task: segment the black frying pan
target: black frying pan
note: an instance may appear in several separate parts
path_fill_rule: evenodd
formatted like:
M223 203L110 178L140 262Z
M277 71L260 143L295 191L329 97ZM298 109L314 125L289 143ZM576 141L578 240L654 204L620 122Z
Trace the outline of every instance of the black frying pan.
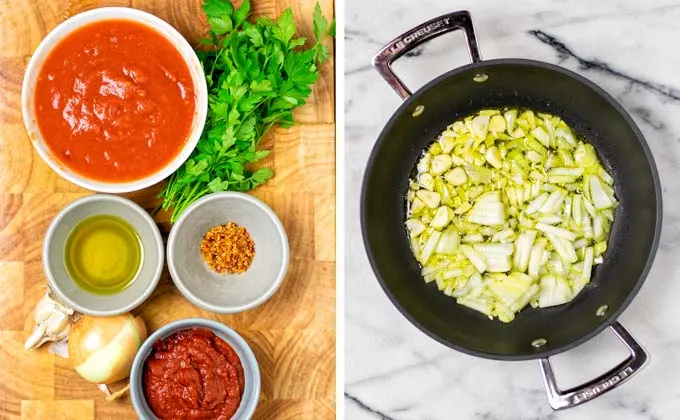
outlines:
M538 61L518 59L481 60L469 12L458 12L436 18L407 32L382 49L373 60L376 68L405 101L388 122L374 146L364 177L361 202L361 217L364 241L372 267L382 287L395 306L417 327L432 338L452 348L476 356L504 360L539 359L551 406L558 410L583 403L623 383L645 364L648 355L616 320L640 289L651 266L660 235L662 202L658 174L650 151L640 131L622 106L592 82L566 69ZM615 180L616 194L621 204L617 209L604 263L596 267L590 284L570 303L552 308L522 310L509 325L489 319L482 314L457 304L454 300L423 281L418 264L412 254L404 224L406 217L405 197L409 178L422 152L448 124L484 108L499 108L505 106L526 108L558 115L593 144L604 164ZM581 344L608 326L630 350L631 356L606 374L574 389L558 390L548 357ZM473 63L447 72L412 95L391 69L391 63L411 49L435 37L459 29L464 31Z

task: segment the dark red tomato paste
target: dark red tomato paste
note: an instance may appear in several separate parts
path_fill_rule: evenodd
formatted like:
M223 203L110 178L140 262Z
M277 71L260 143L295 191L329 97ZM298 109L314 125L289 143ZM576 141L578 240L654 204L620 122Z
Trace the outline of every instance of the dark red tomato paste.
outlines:
M146 361L143 376L143 382L146 400L154 414L160 419L210 419L229 420L238 409L244 389L245 381L243 368L240 359L231 346L208 329L194 328L181 331L155 343L151 355Z
M35 93L36 121L45 143L52 153L63 165L88 178L108 182L126 182L141 179L158 171L178 155L188 138L195 111L194 87L188 66L177 49L157 31L142 24L127 20L109 20L90 24L75 31L59 42L47 57L39 73Z

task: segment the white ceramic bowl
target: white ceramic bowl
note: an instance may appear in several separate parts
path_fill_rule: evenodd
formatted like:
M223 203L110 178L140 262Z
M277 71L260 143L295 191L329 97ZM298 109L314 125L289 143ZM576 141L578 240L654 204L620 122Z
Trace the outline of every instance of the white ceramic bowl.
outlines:
M259 401L261 386L259 366L254 354L245 340L236 332L223 324L210 320L198 318L192 319L183 319L167 324L156 331L145 340L135 357L132 365L130 377L130 395L136 413L141 420L158 420L149 407L144 393L143 380L144 365L152 350L155 342L162 340L179 331L194 328L206 328L211 330L230 345L238 355L244 370L245 387L238 410L230 420L251 420Z
M43 241L42 258L44 271L50 288L70 307L80 312L95 316L112 316L130 311L143 303L153 292L161 276L164 263L163 241L157 225L148 213L136 203L121 197L104 194L95 194L77 200L64 207L51 223ZM68 236L76 225L83 220L96 215L111 215L121 218L132 226L139 236L142 247L142 257L141 266L134 281L122 291L114 294L95 294L81 288L70 278L65 263L65 246Z
M289 246L286 234L280 221L274 212L264 203L250 195L236 192L225 192L207 195L189 206L181 215L170 231L167 246L167 259L170 274L176 286L185 297L194 304L207 310L218 313L237 313L256 307L271 297L280 286L285 276L289 262ZM212 271L204 261L200 249L203 236L211 227L232 222L246 228L254 241L255 255L249 270L240 274L219 274Z
M22 108L24 124L33 145L43 160L62 177L77 185L94 191L112 193L121 193L139 190L157 183L168 177L186 161L196 146L204 126L207 112L208 101L207 86L201 65L191 45L183 38L181 34L165 21L149 13L130 8L120 7L106 7L87 11L74 16L60 24L45 37L32 56L24 77L22 89ZM195 106L194 117L188 138L183 148L177 156L159 171L144 178L130 182L112 183L89 179L61 164L45 144L36 122L34 110L34 93L38 75L46 58L57 44L67 35L79 28L95 22L114 19L131 20L152 28L166 38L179 52L188 66L194 86L195 98Z

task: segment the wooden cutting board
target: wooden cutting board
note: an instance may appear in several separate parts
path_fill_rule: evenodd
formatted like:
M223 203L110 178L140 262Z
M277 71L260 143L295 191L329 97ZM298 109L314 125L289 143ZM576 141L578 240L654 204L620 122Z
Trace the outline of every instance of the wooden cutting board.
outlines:
M178 293L166 270L158 287L150 299L135 312L141 314L151 331L180 318L202 317L220 321L238 331L250 344L260 364L263 386L255 419L330 419L335 417L335 183L334 67L332 61L322 66L321 76L307 105L297 110L296 119L300 124L289 130L275 129L263 142L272 152L265 163L275 170L275 178L251 193L270 205L282 220L290 241L291 261L288 274L282 286L273 298L258 308L236 315L216 315L193 306ZM41 243L50 221L67 203L90 193L59 177L36 154L24 130L21 112L21 85L24 71L32 53L45 35L64 19L87 9L104 6L129 6L150 12L169 22L194 44L208 29L197 0L13 0L4 2L0 10L0 419L135 419L135 415L129 399L111 403L91 384L81 379L72 369L69 361L49 353L46 346L36 351L24 351L23 344L33 327L33 307L47 288L41 262ZM278 16L287 6L292 6L301 34L311 38L314 0L252 0L254 15ZM157 186L128 196L149 210L156 207ZM158 214L156 218L166 236L170 228L167 214ZM333 14L333 0L321 0L326 17Z

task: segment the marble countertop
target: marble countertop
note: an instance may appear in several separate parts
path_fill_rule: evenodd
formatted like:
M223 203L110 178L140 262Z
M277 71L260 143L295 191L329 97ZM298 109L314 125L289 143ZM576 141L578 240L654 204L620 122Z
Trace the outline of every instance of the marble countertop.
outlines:
M488 0L469 2L455 0L383 1L346 0L346 149L346 331L346 418L354 420L388 419L569 420L577 419L658 420L680 419L680 283L676 280L680 266L675 246L680 239L680 145L680 51L673 42L680 37L680 1L643 2L635 0L598 2L574 1ZM396 35L435 16L465 8L472 13L483 58L522 57L557 64L582 74L609 92L631 113L645 135L655 157L663 187L664 217L661 245L644 287L619 320L651 354L651 361L640 373L621 387L582 406L554 413L548 404L537 362L499 362L471 357L446 348L423 335L393 307L380 288L370 268L362 245L359 217L359 194L361 179L370 150L383 125L400 104L399 98L370 66L371 56ZM561 388L567 388L597 376L628 356L623 346L607 331L585 344L552 359ZM413 91L438 74L468 61L461 34L443 36L395 65L398 72Z

